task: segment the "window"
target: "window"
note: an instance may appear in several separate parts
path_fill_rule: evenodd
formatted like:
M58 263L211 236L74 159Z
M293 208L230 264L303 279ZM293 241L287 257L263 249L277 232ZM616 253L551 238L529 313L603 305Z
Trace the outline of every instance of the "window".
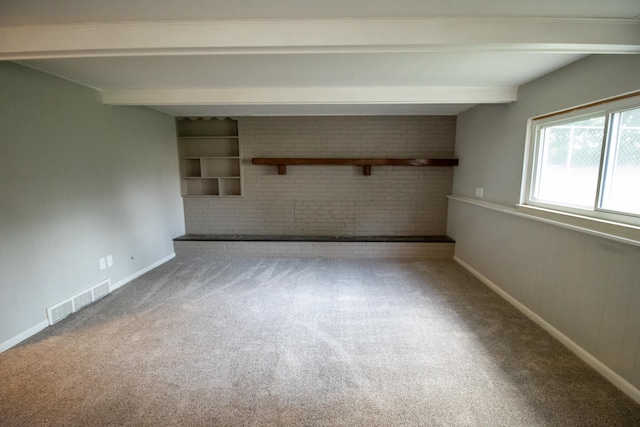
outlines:
M625 96L611 102L602 102L567 112L531 119L530 138L528 149L528 160L525 169L522 204L633 224L640 224L640 96Z

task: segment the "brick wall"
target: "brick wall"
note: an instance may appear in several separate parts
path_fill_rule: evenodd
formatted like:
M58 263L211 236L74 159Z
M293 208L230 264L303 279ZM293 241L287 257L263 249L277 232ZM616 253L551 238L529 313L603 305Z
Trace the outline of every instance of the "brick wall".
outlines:
M287 166L287 175L278 175L275 166L259 166L250 164L253 157L392 157L396 158L451 157L454 153L456 117L452 116L352 116L348 117L248 117L239 119L243 166L244 196L240 198L184 198L187 233L224 234L352 235L446 235L447 195L451 193L453 167L373 167L371 176L363 176L361 167L341 166Z

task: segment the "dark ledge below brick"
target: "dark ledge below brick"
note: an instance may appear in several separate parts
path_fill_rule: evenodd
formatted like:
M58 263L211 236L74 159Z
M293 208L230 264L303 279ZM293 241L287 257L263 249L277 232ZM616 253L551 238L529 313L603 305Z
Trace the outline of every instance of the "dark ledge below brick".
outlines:
M455 241L447 236L303 236L281 235L244 235L238 234L234 235L218 234L187 234L174 239L174 241L240 241L263 242L336 242L404 242L427 243L454 243Z

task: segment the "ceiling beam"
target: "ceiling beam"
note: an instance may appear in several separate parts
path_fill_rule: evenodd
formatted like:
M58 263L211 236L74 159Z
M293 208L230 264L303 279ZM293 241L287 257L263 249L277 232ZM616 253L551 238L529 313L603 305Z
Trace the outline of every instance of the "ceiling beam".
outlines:
M261 105L346 104L350 105L359 104L457 104L502 103L514 102L517 98L517 87L485 87L481 88L445 87L375 87L351 88L253 88L178 90L103 90L103 103L112 105Z
M640 53L640 24L639 20L486 18L417 18L413 19L342 20L243 21L124 23L105 23L2 27L0 31L0 60L26 60L31 59L155 55L279 53L370 52L486 51L552 52L587 54L598 53Z

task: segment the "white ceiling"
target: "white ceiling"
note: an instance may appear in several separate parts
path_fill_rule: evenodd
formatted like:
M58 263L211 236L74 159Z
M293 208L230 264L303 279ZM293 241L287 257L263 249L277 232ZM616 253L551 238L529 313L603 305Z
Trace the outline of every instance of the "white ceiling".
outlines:
M194 20L257 19L332 19L355 18L386 18L464 16L480 16L588 18L632 18L640 14L640 7L637 0L454 0L243 0L239 1L225 0L59 0L50 3L39 0L1 0L0 5L0 25L32 25L89 22Z
M101 90L104 103L116 105L146 105L173 115L243 116L248 115L456 114L476 104L514 102L518 86L591 54L640 54L640 0L534 0L462 0L457 2L436 0L276 0L217 1L213 0L58 0L49 3L38 0L1 0L0 5L0 60L11 60Z

